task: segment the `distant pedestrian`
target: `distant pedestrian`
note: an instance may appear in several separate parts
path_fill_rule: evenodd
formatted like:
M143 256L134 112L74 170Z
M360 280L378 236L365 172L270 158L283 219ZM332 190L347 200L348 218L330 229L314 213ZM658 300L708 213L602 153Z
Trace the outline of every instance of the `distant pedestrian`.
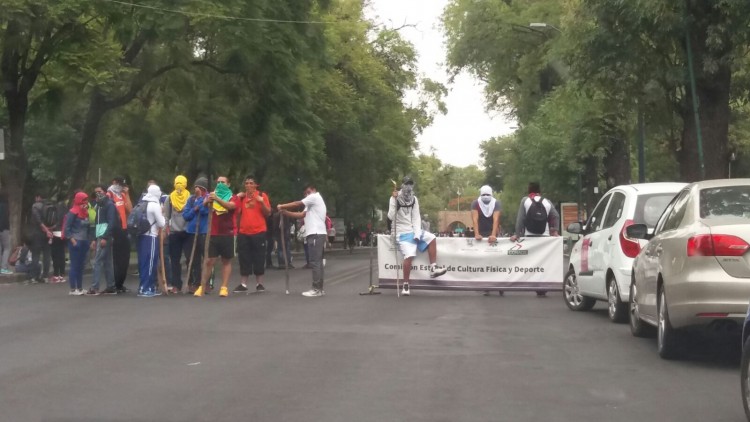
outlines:
M174 181L174 189L171 194L167 197L164 207L165 212L164 214L167 221L168 241L170 257L171 271L171 275L170 280L172 293L181 292L183 287L182 270L181 262L183 255L188 262L189 260L191 251L188 232L186 230L188 224L183 215L183 211L187 204L190 197L190 192L187 188L187 178L179 174Z
M267 218L271 213L270 201L267 194L258 190L258 184L254 176L248 175L244 182L245 191L238 194L237 214L240 222L237 240L237 251L240 267L241 283L234 289L235 293L248 293L248 279L252 273L255 277L255 291L260 292L265 291L263 277L265 273L267 232Z
M185 230L187 234L186 245L192 256L188 258L190 263L192 261L191 273L187 275L189 286L188 293L193 294L200 284L202 273L205 237L208 231L208 221L209 209L205 202L208 197L208 180L204 177L199 177L194 184L194 193L189 198L182 212L182 216L187 223Z
M324 250L327 235L326 224L326 205L322 197L314 184L308 184L305 189L305 197L301 201L297 201L285 204L279 204L277 208L285 216L298 219L304 219L307 243L309 251L309 261L312 268L313 278L312 289L303 293L303 296L310 297L319 297L324 295L324 268L323 264ZM290 209L298 209L304 207L304 210L300 212L291 212Z
M116 208L114 203L106 193L108 188L104 185L100 184L95 187L94 192L95 201L94 209L95 213L94 222L94 237L91 248L94 252L93 277L91 286L87 293L88 295L107 294L116 294L117 292L115 285L113 257L113 240L115 231L120 230L121 226ZM105 289L100 292L100 286L103 277L105 281Z
M346 231L347 244L349 249L350 249L350 253L352 253L358 236L357 230L355 229L354 225L355 224L350 222L348 227Z
M61 201L56 204L57 209L56 214L57 221L55 225L52 229L53 237L50 246L52 265L52 275L49 280L53 283L58 283L65 282L65 270L66 266L65 251L65 242L62 237L62 233L65 217L67 210L64 202Z
M32 282L41 283L45 283L49 275L49 270L51 258L51 246L53 235L52 230L55 226L58 220L56 215L57 207L49 201L45 201L42 195L37 194L31 212L30 246L32 263L31 264L31 270L29 274Z
M160 204L161 190L158 185L149 185L144 201L147 202L146 215L150 226L147 232L138 236L138 255L139 275L140 281L138 293L138 297L152 297L160 295L156 290L156 281L158 274L160 252L159 245L159 235L161 231L166 225L166 221L162 213L162 209Z
M521 199L517 217L515 234L511 237L511 241L515 241L521 237L559 236L558 227L560 219L559 214L550 200L542 197L539 182L531 182L528 186L528 196ZM546 296L546 291L537 291L537 296Z
M70 209L66 217L63 231L63 235L69 242L69 250L70 266L68 280L69 278L70 290L69 295L77 296L81 296L85 294L82 285L82 281L86 258L89 248L89 228L88 195L84 192L77 192L74 197L73 205Z
M410 296L410 288L409 284L412 260L420 252L428 251L430 277L435 278L444 275L447 269L437 267L437 254L436 237L431 233L422 230L421 217L418 199L413 192L414 182L409 176L403 178L401 189L393 191L389 203L388 218L394 221L393 229L396 233L397 245L403 256L403 276L404 282L401 294Z
M11 252L10 221L9 223L9 207L7 195L3 190L0 194L0 275L8 275L13 274L9 267L9 259Z
M229 178L220 175L217 179L217 186L206 200L213 214L210 228L211 233L208 250L208 255L204 260L204 266L200 286L193 295L200 298L204 293L202 286L206 284L210 278L218 257L222 263L222 282L219 297L228 297L228 285L232 270L232 259L234 258L235 214L237 208L238 198L231 193Z
M120 223L120 227L113 230L113 261L115 285L117 293L125 293L129 291L124 284L127 277L130 261L131 249L130 242L127 231L127 219L133 208L129 193L129 188L124 178L118 177L112 180L112 184L108 189L107 194L113 202L119 218Z

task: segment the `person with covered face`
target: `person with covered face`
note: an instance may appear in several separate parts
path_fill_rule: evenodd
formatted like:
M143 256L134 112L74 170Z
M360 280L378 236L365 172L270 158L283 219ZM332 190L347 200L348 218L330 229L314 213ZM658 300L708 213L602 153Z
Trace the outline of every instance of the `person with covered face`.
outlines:
M393 229L396 234L398 247L404 257L403 266L403 295L410 295L409 283L412 260L418 253L428 251L430 277L435 278L444 275L448 269L437 267L437 253L436 238L432 233L423 230L418 199L414 194L414 181L407 176L402 179L401 189L393 191L389 203L388 217L393 223Z
M166 221L162 213L162 209L160 204L161 190L158 185L153 184L148 187L144 200L147 204L146 213L150 227L147 232L138 236L138 259L140 283L138 294L139 297L152 297L160 295L156 291L156 279L158 270L159 256L160 251L158 241L159 233L166 225Z
M473 226L475 230L474 234L474 238L479 241L485 238L491 243L497 242L497 240L502 210L500 201L494 198L492 188L486 185L480 188L480 196L472 202L471 207Z
M117 177L112 180L111 186L107 189L107 195L114 203L118 218L119 225L113 231L113 262L115 285L117 293L126 293L128 290L124 284L127 277L131 251L130 242L127 231L127 219L133 207L129 194L129 189L124 178Z
M171 194L167 197L164 206L164 211L165 217L168 222L168 240L171 268L171 285L172 293L181 292L183 287L182 270L181 262L183 255L187 261L190 259L191 246L190 237L187 231L187 222L183 216L183 212L191 195L187 187L187 178L182 175L178 175L174 181L174 189Z
M113 202L106 194L108 188L103 185L97 185L94 190L95 200L94 208L95 212L94 225L95 223L94 238L90 250L95 251L93 268L94 267L92 283L87 295L109 294L116 294L114 278L113 253L113 232L118 229L119 220L117 216L117 211ZM106 284L106 288L102 291L99 290L102 277L104 277Z
M68 278L70 285L70 290L69 295L76 296L81 296L85 294L82 287L82 281L86 258L89 247L89 230L88 195L84 192L79 192L74 195L73 205L70 209L66 217L63 232L63 237L69 241L69 257L70 261Z

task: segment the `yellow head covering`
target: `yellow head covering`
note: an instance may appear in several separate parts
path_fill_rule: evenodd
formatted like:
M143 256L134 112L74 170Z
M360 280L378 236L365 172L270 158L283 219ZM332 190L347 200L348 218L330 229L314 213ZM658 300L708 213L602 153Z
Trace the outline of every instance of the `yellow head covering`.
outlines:
M186 204L188 199L191 193L186 189L187 185L187 177L179 175L175 178L174 185L175 189L170 195L170 202L174 210L178 212L181 212Z

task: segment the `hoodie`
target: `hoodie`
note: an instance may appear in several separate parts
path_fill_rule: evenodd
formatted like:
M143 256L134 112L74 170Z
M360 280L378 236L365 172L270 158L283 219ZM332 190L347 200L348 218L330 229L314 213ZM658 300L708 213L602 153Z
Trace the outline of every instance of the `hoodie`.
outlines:
M158 236L160 229L166 226L166 221L163 215L160 203L161 193L161 189L156 185L149 186L146 194L143 199L147 204L147 216L148 220L151 225L149 232L145 234L154 237Z
M183 208L182 215L187 224L186 228L186 232L190 234L195 234L199 218L200 219L198 231L199 234L207 234L208 224L209 208L203 205L204 199L207 197L196 197L195 195L191 195L185 207Z

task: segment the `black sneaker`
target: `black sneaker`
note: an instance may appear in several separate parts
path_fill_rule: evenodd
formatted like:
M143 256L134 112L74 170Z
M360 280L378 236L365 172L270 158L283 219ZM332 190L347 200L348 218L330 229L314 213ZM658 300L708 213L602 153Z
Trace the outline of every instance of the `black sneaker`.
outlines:
M89 289L85 294L85 295L90 296L98 296L100 294L97 290L91 289Z
M266 290L264 286L261 284L257 284L256 287L256 292L264 292Z
M117 294L117 290L113 287L110 287L100 292L100 294L105 295L113 295Z
M118 294L122 294L131 292L130 291L130 290L123 286L124 287L120 287L116 288L117 295Z
M248 288L245 286L241 284L240 284L232 291L235 293L244 293L248 292Z

